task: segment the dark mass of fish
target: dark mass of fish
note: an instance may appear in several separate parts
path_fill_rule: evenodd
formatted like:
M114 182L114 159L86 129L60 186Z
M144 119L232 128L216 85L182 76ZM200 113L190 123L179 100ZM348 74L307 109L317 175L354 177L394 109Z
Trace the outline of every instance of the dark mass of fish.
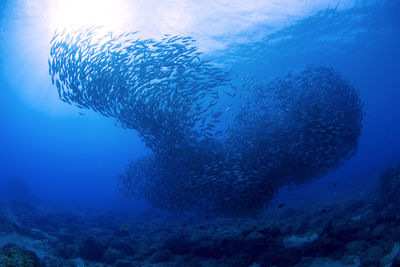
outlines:
M165 35L160 41L137 38L137 31L114 36L112 32L99 36L99 27L91 27L73 31L56 32L52 40L49 62L49 72L61 99L80 108L90 109L112 118L123 128L135 129L153 154L130 162L124 173L119 176L123 188L131 194L144 196L156 207L173 211L204 211L223 214L247 214L256 212L265 207L280 189L285 186L305 184L333 170L355 153L362 126L363 113L360 98L355 88L337 72L330 68L310 66L303 71L267 82L244 79L238 87L231 73L204 59L191 37ZM221 106L221 93L229 97L235 105ZM233 114L225 128L220 128L221 119L228 113Z
M148 39L142 40L137 36L137 32L131 32L115 36L110 32L99 37L100 27L90 27L71 32L56 32L51 42L51 47L49 63L49 73L62 101L98 112L105 116L115 118L118 124L123 127L136 130L149 148L158 153L176 150L184 143L199 138L198 131L210 135L213 128L212 122L200 120L204 116L209 117L213 106L217 104L218 96L217 87L226 85L229 81L229 73L215 67L208 61L200 58L201 54L193 44L194 40L190 37L176 36L166 36L159 42ZM202 100L207 98L212 100L207 106Z

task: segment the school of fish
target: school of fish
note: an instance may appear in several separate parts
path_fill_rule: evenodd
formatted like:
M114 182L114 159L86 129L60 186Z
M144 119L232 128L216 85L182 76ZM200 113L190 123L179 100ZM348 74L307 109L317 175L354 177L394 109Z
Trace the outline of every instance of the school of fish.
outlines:
M55 33L51 43L49 62L49 73L62 101L75 105L81 109L89 109L111 118L121 127L135 130L152 153L145 157L131 161L124 172L119 177L122 188L130 194L143 196L155 207L172 211L201 211L211 213L237 215L253 214L267 206L280 189L286 186L306 184L334 169L355 154L362 128L363 106L356 88L332 68L311 66L302 71L266 82L247 78L239 79L230 71L219 67L199 52L192 37L164 35L159 41L138 38L138 31L115 35L111 32L99 35L101 27L84 27L78 30L66 30Z

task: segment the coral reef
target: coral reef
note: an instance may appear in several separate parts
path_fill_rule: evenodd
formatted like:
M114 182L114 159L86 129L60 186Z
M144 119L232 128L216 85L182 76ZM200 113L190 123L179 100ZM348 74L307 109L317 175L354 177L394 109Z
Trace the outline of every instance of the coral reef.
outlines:
M256 217L241 218L235 217L206 217L198 214L192 217L185 215L178 217L167 214L145 213L136 215L104 213L85 211L84 216L74 215L68 209L64 212L50 210L43 212L38 209L18 214L18 220L27 228L42 232L46 239L37 239L32 230L19 233L0 230L0 240L13 239L21 243L16 245L6 244L0 252L0 266L43 266L47 267L98 266L203 266L223 267L228 266L297 266L398 266L400 257L400 230L399 209L392 202L398 203L398 198L391 198L389 203L386 195L381 193L382 188L393 191L400 186L399 169L391 168L382 175L381 180L382 185L365 195L345 202L316 203L312 206L302 207L291 207L290 203L283 207L271 208ZM123 226L126 231L122 237L118 230ZM11 223L6 219L2 218L0 224ZM0 205L0 214L4 213L4 208ZM38 257L31 251L33 246ZM385 187L388 183L393 187Z

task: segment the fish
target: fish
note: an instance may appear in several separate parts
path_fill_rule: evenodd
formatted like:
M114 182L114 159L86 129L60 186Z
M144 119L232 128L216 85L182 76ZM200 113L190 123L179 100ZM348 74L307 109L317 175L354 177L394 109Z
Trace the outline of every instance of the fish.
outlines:
M149 150L149 155L129 161L124 172L118 176L122 187L131 194L146 197L153 206L170 211L205 211L209 214L236 214L247 215L264 209L284 185L305 184L335 169L355 152L361 132L363 119L362 102L356 90L342 75L331 68L310 66L301 71L270 80L243 79L228 69L221 67L199 50L197 43L191 36L177 35L163 35L160 40L136 38L136 32L98 34L99 27L83 27L78 30L65 30L56 32L52 38L49 59L49 75L61 101L81 109L91 110L111 119L118 128L134 130ZM229 97L228 103L224 102L224 94ZM277 208L282 208L287 204L281 203ZM235 102L234 113L231 107Z

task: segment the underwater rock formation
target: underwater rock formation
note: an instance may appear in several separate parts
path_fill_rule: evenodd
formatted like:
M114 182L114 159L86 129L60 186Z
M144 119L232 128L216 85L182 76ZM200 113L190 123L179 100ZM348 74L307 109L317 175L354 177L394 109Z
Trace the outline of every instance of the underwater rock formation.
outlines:
M40 265L40 261L36 254L33 252L24 248L21 248L13 244L6 244L2 249L0 255L0 266L9 267L21 266L30 267L39 267Z
M93 237L89 237L81 244L79 253L82 258L85 259L90 260L94 260L102 258L107 248L107 246L100 241L96 239Z
M363 115L362 104L355 88L337 72L330 68L310 66L303 71L264 83L248 80L239 86L233 85L233 75L203 59L203 54L197 51L194 40L190 37L166 36L159 41L137 38L137 33L128 33L115 36L110 33L98 38L98 29L93 27L73 32L56 33L52 41L49 63L49 73L58 90L61 100L79 107L90 109L112 118L123 128L134 129L153 153L149 156L132 161L120 177L121 183L129 193L144 195L155 207L176 211L190 210L234 214L246 214L259 211L272 199L279 189L285 186L305 184L336 168L355 153L361 131ZM224 106L220 97L224 93L235 105Z
M389 167L382 175L380 179L380 197L381 203L385 205L389 204L391 205L396 204L397 206L400 202L399 194L400 190L400 163L399 163L397 168Z

